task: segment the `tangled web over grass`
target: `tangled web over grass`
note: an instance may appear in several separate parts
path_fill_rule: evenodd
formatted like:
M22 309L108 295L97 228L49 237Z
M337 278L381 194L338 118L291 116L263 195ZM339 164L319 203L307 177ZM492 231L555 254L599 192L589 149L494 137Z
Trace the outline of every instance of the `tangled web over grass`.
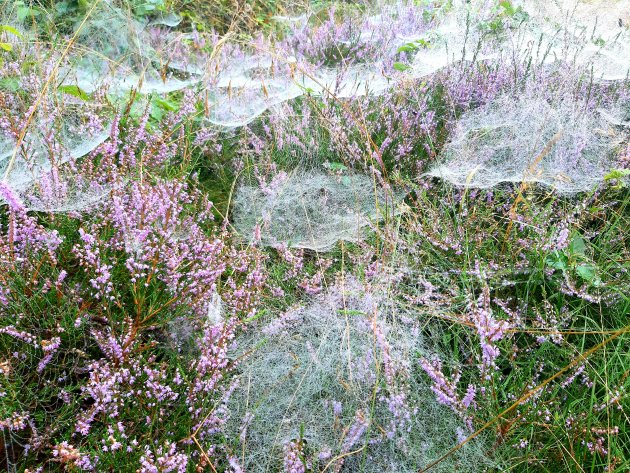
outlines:
M419 355L424 352L423 340L418 323L406 317L375 288L367 288L353 278L339 280L325 293L306 305L290 309L276 320L253 327L237 341L244 358L240 366L239 386L232 396L229 406L233 414L230 432L236 451L242 452L244 467L251 472L276 471L285 447L295 441L302 447L303 464L310 464L317 471L326 467L333 471L350 472L415 472L432 461L466 435L468 427L451 411L436 402L428 383L417 377ZM485 443L481 439L470 443L435 471L478 471L481 465L491 465L484 453Z

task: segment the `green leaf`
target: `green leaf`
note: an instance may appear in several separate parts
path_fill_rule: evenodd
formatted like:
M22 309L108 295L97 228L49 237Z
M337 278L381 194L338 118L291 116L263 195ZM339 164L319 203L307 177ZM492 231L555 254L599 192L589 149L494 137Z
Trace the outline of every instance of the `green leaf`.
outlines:
M250 323L265 316L268 312L268 310L267 309L263 309L259 311L254 315L253 316L246 319L245 320L246 323ZM263 344L267 342L265 341L263 341Z
M67 85L65 86L59 86L58 89L61 92L79 98L84 101L89 101L90 99L89 95L79 87L75 85Z
M560 270L566 270L568 266L568 261L565 255L555 252L553 254L548 256L545 262L547 266Z
M13 77L7 77L0 79L0 90L4 90L10 92L17 92L19 89L19 81L17 78Z
M513 16L516 11L513 6L511 2L507 0L504 0L498 3L504 9L506 14L509 16Z
M403 45L398 48L397 52L413 52L418 50L419 49L418 46L412 43L408 43Z
M11 52L13 48L12 49L12 45L8 43L0 42L0 49L2 49L8 52Z
M400 62L396 62L393 64L393 68L398 71L403 72L411 68L410 67L410 66Z
M177 111L179 108L177 104L173 102L166 99L164 99L158 96L154 96L152 102L161 108L168 111Z
M584 256L586 251L586 244L583 238L578 235L574 237L569 246L569 248L572 254Z
M20 38L23 38L23 36L19 31L12 27L8 25L0 25L0 30L8 32Z
M159 122L163 119L164 115L164 110L157 105L153 102L151 103L150 116L150 117Z
M150 115L154 120L160 121L164 116L164 111L177 111L179 108L178 104L169 100L160 97L156 95L154 95L151 100L151 108Z
M630 176L630 169L614 169L604 176L605 181L616 179L620 179L627 176Z
M17 17L19 22L24 21L26 18L31 17L36 17L40 15L41 13L38 9L25 6L21 6L17 8Z
M357 316L363 316L367 314L363 311L350 309L339 309L338 312L340 315Z
M327 163L327 166L330 170L335 171L343 171L347 170L347 168L344 164L336 162L331 162L333 163Z
M55 8L57 15L62 15L66 14L71 11L68 1L62 1L58 2L55 4Z
M576 270L577 274L584 280L599 286L600 281L597 275L597 269L595 265L590 263L585 264L577 265Z

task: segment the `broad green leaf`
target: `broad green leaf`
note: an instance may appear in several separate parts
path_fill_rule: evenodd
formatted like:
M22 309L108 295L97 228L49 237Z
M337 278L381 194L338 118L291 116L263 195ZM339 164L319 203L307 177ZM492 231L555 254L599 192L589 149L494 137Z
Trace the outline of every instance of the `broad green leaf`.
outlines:
M566 270L568 266L568 261L566 257L562 254L556 252L552 255L548 256L545 262L547 266L560 270Z
M84 101L88 101L90 98L88 94L79 87L75 85L67 85L65 86L59 86L58 89L61 92L79 98Z
M413 52L418 50L419 48L415 44L411 43L407 43L407 44L400 46L397 51L400 53L401 52Z
M11 44L2 42L0 42L0 49L2 49L9 52L13 49Z
M599 285L600 281L597 275L597 269L595 265L589 263L585 264L577 265L576 270L577 274L584 280L589 282L595 285Z
M19 89L19 81L17 78L13 77L7 77L0 79L0 90L2 90L10 92L17 92Z
M339 309L338 312L340 315L357 316L362 316L367 314L363 311L350 309Z
M0 30L8 32L20 38L23 38L22 34L19 31L12 27L8 25L0 25Z
M586 244L583 238L579 236L575 236L571 242L569 246L569 248L572 254L577 255L585 255L586 249Z
M499 4L505 11L505 13L509 16L513 16L516 10L514 8L511 2L507 0L502 0Z
M327 163L326 165L330 170L335 171L343 171L347 170L347 168L344 164L336 162L330 162L332 163Z
M20 6L17 10L17 17L19 22L23 21L29 17L36 17L40 15L41 13L38 9L25 6Z
M68 1L63 0L65 1L58 2L55 4L55 8L57 15L62 15L66 14L71 11L70 10L70 6L68 2Z
M392 65L395 70L403 72L411 68L410 67L410 66L400 62L396 62Z
M157 96L154 96L152 102L161 108L165 110L172 111L177 111L179 108L177 104L171 101L162 98Z
M164 110L160 107L154 102L151 103L150 114L151 118L152 118L158 122L162 120L164 116Z

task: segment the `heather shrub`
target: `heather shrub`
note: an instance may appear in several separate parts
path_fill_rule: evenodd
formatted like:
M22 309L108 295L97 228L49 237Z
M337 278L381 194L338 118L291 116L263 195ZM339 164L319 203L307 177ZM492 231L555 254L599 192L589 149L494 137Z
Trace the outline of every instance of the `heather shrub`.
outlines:
M177 158L178 148L162 145L165 134L148 130L142 117L139 124L123 127L118 119L109 140L78 165L83 177L109 189L92 206L81 211L35 214L7 184L2 184L2 198L9 205L2 226L2 300L3 390L2 425L6 468L24 465L78 469L139 468L149 472L157 465L169 471L184 471L196 444L203 445L196 455L208 455L228 413L210 407L229 398L234 361L226 356L240 317L254 315L266 280L263 255L227 244L228 234L213 224L212 204L195 188L196 181L174 176L164 180L165 164ZM50 189L40 189L48 203L59 189L53 185ZM189 327L174 338L169 334L173 326ZM136 175L137 158L143 162L142 176ZM217 292L223 292L223 302L217 310ZM132 136L134 140L123 145L123 136ZM164 431L160 426L171 423L174 427ZM197 464L210 462L198 456ZM152 441L142 440L148 434Z

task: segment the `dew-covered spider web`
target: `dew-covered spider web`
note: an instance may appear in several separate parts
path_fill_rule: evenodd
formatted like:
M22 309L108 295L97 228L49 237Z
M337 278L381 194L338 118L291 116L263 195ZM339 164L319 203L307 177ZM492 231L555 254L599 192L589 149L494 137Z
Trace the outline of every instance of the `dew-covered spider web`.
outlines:
M70 107L58 116L56 120L43 122L36 118L33 124L29 128L17 149L18 137L6 136L0 139L0 175L15 191L21 191L27 188L43 174L48 173L53 169L88 154L95 149L109 137L110 131L107 124L99 123L97 127L89 129L87 123L88 117L80 114L82 110Z
M85 91L90 92L104 86L113 93L120 93L133 88L145 93L166 93L193 86L199 81L199 77L188 74L179 74L169 66L176 36L169 31L169 25L179 24L172 19L167 18L150 24L132 18L128 12L117 6L114 1L104 0L96 6L86 24L77 27L77 37L68 66L65 70L65 84L76 85Z
M234 204L234 225L242 236L249 239L255 239L258 232L262 244L272 246L286 244L292 247L316 250L325 250L331 248L339 240L356 241L362 239L362 231L364 227L377 220L393 213L396 198L390 190L385 190L367 176L356 174L339 176L316 172L295 172L276 181L275 186L262 189L258 186L242 185L237 192Z
M331 471L348 472L417 472L458 442L458 437L469 431L463 421L452 412L438 404L428 385L419 378L405 374L416 369L418 356L425 352L418 325L392 305L379 289L365 287L354 278L344 278L308 304L292 308L275 320L252 328L237 341L243 360L240 365L239 385L231 397L228 407L232 413L228 428L229 438L246 470L253 472L278 471L277 461L287 443L302 436L306 446L306 459L318 472L328 466ZM484 439L478 438L438 465L436 471L473 472L491 464L484 452Z
M205 98L205 121L220 130L251 126L260 116L285 113L288 104L299 114L306 101L294 100L305 95L346 103L365 95L376 96L395 89L402 82L427 81L437 73L449 74L514 61L515 68L530 63L537 67L568 67L575 79L607 84L623 83L630 69L630 0L557 1L525 0L502 4L486 0L434 2L419 5L414 1L367 2L359 8L338 6L325 12L312 9L277 19L283 33L247 39L195 32L178 32L180 17L163 14L150 21L137 20L119 1L102 0L83 24L75 26L76 39L63 61L56 50L49 52L53 59L58 58L60 86L76 86L83 92L122 94L134 88L142 94L162 94L193 87ZM590 189L615 165L615 151L622 131L605 117L616 111L581 110L582 105L563 99L545 103L537 97L514 91L503 98L466 113L453 127L447 150L430 173L460 185L487 187L503 182L540 182L567 193ZM32 123L18 152L14 153L16 135L0 131L0 173L10 167L10 186L25 187L40 173L50 172L50 155L57 165L87 154L108 137L106 130L88 134L76 131L75 119L69 116L65 123L55 125L52 138L61 148L50 147L51 137L43 138L39 121ZM236 199L237 213L242 220L244 196L253 199L246 213L262 218L262 239L267 245L285 241L307 248L324 248L355 233L374 214L359 200L353 220L332 218L331 229L319 228L315 211L311 230L292 224L277 230L269 215L282 216L267 194L264 200L253 187L243 186ZM244 234L250 235L255 217L247 218L247 224L237 223ZM324 236L321 242L314 241L313 230ZM510 146L501 146L501 140L509 140ZM2 23L16 23L13 16ZM26 39L29 25L22 25ZM541 124L543 115L550 120Z
M457 122L439 164L429 171L429 175L444 179L456 185L483 188L488 188L504 182L521 183L539 183L552 187L562 193L572 193L591 190L615 167L615 153L625 136L623 127L614 123L622 124L619 111L613 113L589 108L583 100L575 100L569 95L549 99L532 93L504 95L482 107L468 111Z

